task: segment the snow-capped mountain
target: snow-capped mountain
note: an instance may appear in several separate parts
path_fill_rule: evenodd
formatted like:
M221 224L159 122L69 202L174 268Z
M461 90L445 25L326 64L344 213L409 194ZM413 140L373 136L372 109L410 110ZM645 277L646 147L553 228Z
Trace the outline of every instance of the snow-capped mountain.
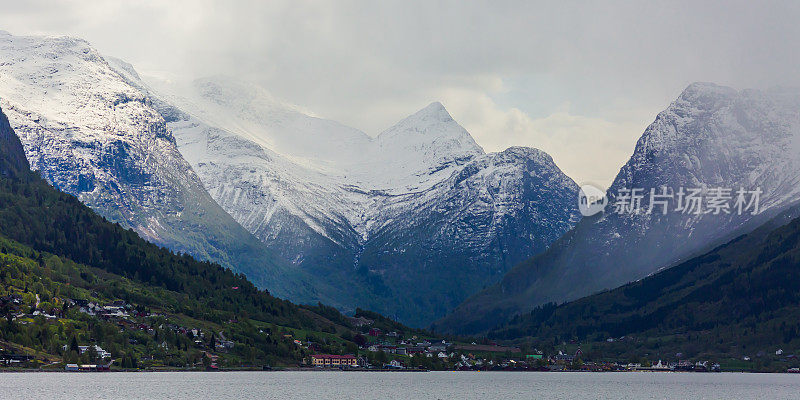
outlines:
M623 166L607 194L611 200L603 215L584 218L578 225L543 253L515 267L496 285L469 299L451 315L436 324L441 329L464 332L476 332L490 328L511 315L529 310L545 302L570 300L635 280L750 231L800 201L800 90L777 89L765 91L749 90L740 91L707 83L691 84L646 130L629 161ZM681 212L677 197L680 189L702 189L701 211L694 208ZM632 197L624 189L642 188L641 213L617 213L617 202ZM753 215L754 207L740 215L735 205L741 188L747 191L743 199L748 203L755 198L751 191L759 191L760 213ZM663 203L654 202L654 212L648 214L651 187L659 195L667 187L675 197L668 204L668 214L663 214ZM728 212L713 210L715 188L731 189ZM689 205L685 196L683 206Z
M155 81L148 82L159 98L185 112L184 116L168 123L181 150L216 201L241 224L289 262L314 276L326 276L331 285L316 287L321 300L345 309L364 307L395 316L408 323L423 325L448 311L467 296L500 278L514 263L540 251L577 222L576 185L557 168L550 157L538 150L513 148L501 153L485 154L466 130L456 123L440 103L431 104L374 137L332 121L310 116L298 107L284 103L256 85L225 78L209 78L184 86Z
M132 66L120 60L103 57L85 41L69 38L16 37L2 32L0 40L0 103L22 142L30 165L57 187L76 196L104 216L133 229L148 240L234 268L277 295L301 302L321 301L345 309L370 308L421 326L440 316L474 292L498 280L514 263L543 250L578 221L574 182L564 175L546 154L532 149L515 148L487 155L439 103L433 103L374 137L333 121L311 116L308 111L275 98L258 86L226 78L202 79L185 86L143 81Z
M542 251L577 222L575 183L558 169L548 155L538 150L526 148L511 148L503 152L482 155L427 191L384 199L381 211L360 256L360 265L363 270L389 278L387 284L397 298L413 300L402 304L397 312L405 318L420 324L427 323L453 309L461 300L494 282L519 261ZM422 296L416 293L423 284L430 292ZM414 318L414 314L423 312L430 318Z
M30 165L59 189L72 194L110 220L131 228L150 241L247 273L277 294L302 298L305 288L297 274L269 252L263 244L232 219L206 192L200 180L180 153L162 113L152 99L122 76L94 49L85 41L66 37L22 37L0 32L0 104L21 141Z

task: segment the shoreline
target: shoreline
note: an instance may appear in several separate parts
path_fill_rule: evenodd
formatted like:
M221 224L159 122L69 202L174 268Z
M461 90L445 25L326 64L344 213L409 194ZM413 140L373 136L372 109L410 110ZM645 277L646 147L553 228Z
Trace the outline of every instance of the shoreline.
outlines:
M97 371L70 371L55 369L0 369L0 374L9 373L52 373L85 374L126 373L155 373L176 372L201 373L261 372L265 373L278 372L356 372L397 372L404 373L437 372L466 373L504 373L508 372L523 373L588 373L592 374L637 373L666 373L689 374L775 374L800 375L796 372L780 371L706 371L702 372L696 371L647 370L601 371L581 371L577 370L545 371L533 370L529 371L499 370L435 370L413 369L342 369L300 368L279 368L268 370L243 368L239 369L228 369L212 371L192 369L183 369L167 368L162 369L119 370Z

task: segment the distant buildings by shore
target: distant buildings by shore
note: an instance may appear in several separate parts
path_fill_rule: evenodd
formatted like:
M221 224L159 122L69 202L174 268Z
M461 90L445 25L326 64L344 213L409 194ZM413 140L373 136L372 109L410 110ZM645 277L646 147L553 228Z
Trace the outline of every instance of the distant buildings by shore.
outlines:
M358 366L356 357L352 355L341 355L319 354L311 355L311 365L318 367L336 368L343 367L354 367Z

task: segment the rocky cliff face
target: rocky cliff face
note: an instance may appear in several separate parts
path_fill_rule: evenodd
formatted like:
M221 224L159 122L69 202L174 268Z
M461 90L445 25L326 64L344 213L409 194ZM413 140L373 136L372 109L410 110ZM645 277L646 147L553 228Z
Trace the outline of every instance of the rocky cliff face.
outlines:
M0 109L0 148L2 151L0 154L0 175L7 177L14 177L21 173L30 169L29 165L25 156L22 145L19 139L13 131L5 114Z

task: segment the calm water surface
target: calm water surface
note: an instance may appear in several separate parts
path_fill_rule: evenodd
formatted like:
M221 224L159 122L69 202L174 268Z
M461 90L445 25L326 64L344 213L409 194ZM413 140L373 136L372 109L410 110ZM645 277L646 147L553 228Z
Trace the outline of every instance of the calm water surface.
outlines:
M364 372L241 372L199 373L165 372L161 373L8 373L0 374L0 399L189 399L194 400L217 399L472 399L529 399L538 398L563 399L800 399L800 375L778 374L763 374L637 373L542 373L486 372L379 373Z

